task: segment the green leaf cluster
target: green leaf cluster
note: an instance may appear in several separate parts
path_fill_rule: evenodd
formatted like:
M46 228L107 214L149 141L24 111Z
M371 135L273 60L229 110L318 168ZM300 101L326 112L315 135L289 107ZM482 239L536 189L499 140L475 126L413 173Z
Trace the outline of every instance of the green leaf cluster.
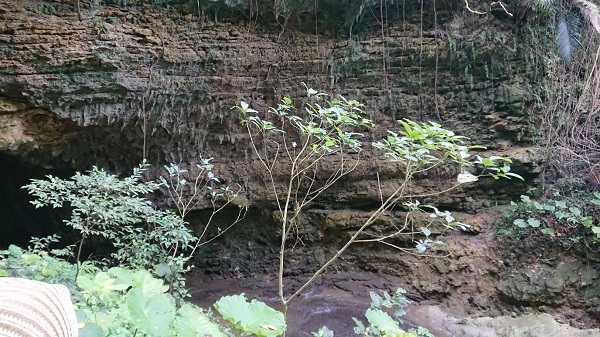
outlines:
M58 259L51 253L37 249L26 251L14 245L10 245L7 250L0 251L0 277L5 277L7 276L24 278L52 283L59 283L68 284L74 280L77 272L77 266L70 264Z
M420 327L411 329L407 332L401 328L399 322L400 317L405 314L404 307L410 303L405 296L406 292L403 288L398 288L393 296L386 292L381 295L372 291L370 292L371 300L371 304L370 308L366 310L365 315L369 325L366 325L361 321L353 317L353 319L356 325L355 329L355 333L364 336L397 337L434 337L427 329ZM393 316L388 313L387 311L393 311Z
M401 126L399 131L388 131L388 136L384 139L373 143L374 147L384 152L384 157L390 160L406 163L422 171L429 170L439 165L451 162L460 166L463 176L458 178L459 183L475 181L479 178L475 176L465 178L469 169L477 166L484 170L479 176L486 174L496 179L513 177L523 180L519 175L510 172L511 159L498 156L485 157L477 156L473 159L470 150L477 149L486 149L481 146L467 146L462 144L469 138L462 136L458 136L452 131L443 128L438 124L433 122L425 123L419 123L406 119L397 121Z
M300 138L293 142L292 148L298 147L298 151L308 148L314 152L331 154L346 150L359 151L363 144L359 139L364 136L359 130L366 130L373 127L373 123L362 109L363 105L355 100L350 100L343 97L331 98L327 94L318 92L305 86L308 98L312 98L315 102L307 102L304 107L304 111L297 112L290 97L284 97L277 107L270 108L268 112L276 117L277 125L272 121L260 117L257 111L249 107L249 103L243 102L233 108L239 111L244 117L240 123L251 126L267 137L279 136L275 142L284 143L287 137L298 134Z
M248 303L244 294L224 296L214 304L215 309L226 319L233 323L236 328L247 333L253 334L259 337L274 337L279 336L285 332L286 328L285 319L283 313L271 308L264 303L254 299Z
M37 208L45 206L56 208L66 206L71 207L71 218L64 220L65 224L79 231L82 236L80 247L90 236L102 236L117 249L111 256L113 260L109 263L136 268L153 268L159 266L167 266L171 271L160 274L172 284L181 284L183 280L182 275L185 270L184 266L189 258L180 253L191 248L198 239L186 226L186 222L176 213L166 210L158 210L146 196L158 190L164 184L151 181L143 181L142 176L148 167L147 163L133 169L132 175L121 178L96 167L84 174L79 172L69 179L63 179L48 175L45 180L33 180L23 187L35 198L31 203ZM77 262L81 258L76 256Z
M168 292L169 286L164 284L162 280L154 278L147 270L133 270L122 268L112 268L95 274L85 274L78 277L77 284L83 297L83 301L76 304L78 308L78 315L83 322L83 327L80 332L80 336L179 336L201 336L209 333L215 336L223 336L218 325L214 323L196 307L186 302L178 309L175 300Z
M553 197L548 197L535 200L526 195L522 195L519 203L511 202L513 208L503 214L511 220L513 225L522 230L537 231L556 240L566 241L570 244L579 242L582 238L579 233L590 238L595 242L600 242L600 225L595 219L600 209L600 192L585 193L583 190L568 196L561 196L560 192L555 192Z
M155 336L192 337L209 335L217 337L226 337L219 325L214 322L211 317L194 305L183 302L178 306L176 300L168 293L169 287L160 279L155 278L149 271L142 269L112 268L103 270L91 262L84 263L79 270L79 275L75 281L78 267L61 258L39 250L24 250L12 244L7 251L0 251L0 277L5 276L19 277L38 280L43 282L64 284L70 289L80 325L79 337L90 337L119 336L125 337L136 336Z

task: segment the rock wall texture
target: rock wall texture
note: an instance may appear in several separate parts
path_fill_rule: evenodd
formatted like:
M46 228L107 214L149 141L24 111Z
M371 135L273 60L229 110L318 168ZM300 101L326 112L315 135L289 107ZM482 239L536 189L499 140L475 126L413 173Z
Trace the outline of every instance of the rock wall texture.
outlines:
M224 182L241 184L252 211L231 235L202 252L197 264L207 272L235 275L273 271L277 239L272 212L275 208L248 147L248 139L231 107L243 99L259 110L272 106L285 95L298 98L304 90L301 81L314 88L362 101L374 121L381 125L370 137L380 136L400 118L437 121L500 155L516 158L514 171L527 178L527 183L483 181L475 187L466 187L435 198L436 205L462 213L462 219L471 220L475 227L492 222L473 215L484 207L509 201L523 192L537 176L537 165L530 144L532 136L528 68L518 48L521 43L511 18L498 12L478 16L465 10L463 1L428 2L367 7L360 21L355 22L351 13L342 11L344 4L328 1L312 15L305 13L291 21L285 29L266 18L250 22L235 10L226 13L215 11L203 18L149 6L97 5L83 1L82 20L78 19L73 1L0 1L0 152L27 164L50 168L84 170L93 165L124 172L147 156L151 163L192 163L202 156L214 156L215 170ZM379 201L379 185L383 190L393 187L399 177L393 166L370 153L352 175L318 199L302 220L305 224L290 260L294 267L285 273L297 276L311 271ZM338 265L341 270L359 269L409 277L429 268L430 264L405 260L404 255L366 245ZM442 277L432 281L415 280L411 286L425 296L444 295L461 287L463 293L478 291L464 279L447 280L445 266L440 265ZM468 279L497 273L492 266L482 271L469 261L475 247L457 251L451 270L468 269ZM414 188L421 192L437 186L454 173L441 171L419 180ZM200 211L188 219L192 224L201 223L206 215ZM393 223L400 214L392 214L381 223ZM338 229L326 227L332 222L342 225ZM220 221L224 225L232 215L228 213Z
M66 165L79 169L98 163L122 168L140 160L144 147L152 162L189 161L206 152L225 162L245 150L244 135L237 127L237 118L229 109L241 100L249 101L257 108L272 106L284 95L297 96L303 91L300 81L320 90L342 94L365 103L375 120L383 123L404 117L422 120L441 120L444 125L494 149L504 150L528 138L524 72L504 49L516 43L511 21L465 13L458 2L439 5L436 28L432 22L431 3L420 13L419 8L390 6L383 37L375 12L363 18L359 35L340 37L326 27L317 34L291 25L285 32L258 23L214 21L148 7L85 6L81 22L71 2L23 2L19 4L6 0L0 3L0 97L3 125L0 150L45 165Z

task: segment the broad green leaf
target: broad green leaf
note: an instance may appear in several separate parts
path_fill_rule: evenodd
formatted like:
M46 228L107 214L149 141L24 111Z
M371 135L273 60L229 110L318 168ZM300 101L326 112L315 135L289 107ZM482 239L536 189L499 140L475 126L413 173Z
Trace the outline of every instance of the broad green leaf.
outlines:
M540 231L544 234L552 236L555 235L555 230L552 228L545 228Z
M175 330L175 336L180 337L213 336L211 337L225 337L226 335L220 330L219 325L210 320L210 318L202 313L199 308L191 304L185 303L178 311L173 325Z
M354 317L352 317L353 321L355 322L356 326L354 330L356 334L364 334L366 328L362 322Z
M163 280L159 279L153 277L151 273L146 270L141 269L136 271L132 274L132 286L140 289L143 291L144 295L150 297L155 294L160 294L164 293L170 289L168 285L164 284Z
M593 226L591 229L594 234L599 235L600 235L600 227L598 226Z
M78 337L104 337L106 336L106 332L102 329L102 327L96 324L91 322L89 322L82 324L82 325L79 329Z
M0 269L0 277L7 277L9 275L7 271L4 269Z
M144 294L141 289L133 288L128 293L126 297L127 308L134 325L142 332L150 336L155 336L160 337L165 336L175 316L175 309L169 298L166 294L156 294L151 297L147 298Z
M384 301L384 299L379 294L374 291L370 291L369 293L371 300L371 306L377 308L381 306Z
M172 276L172 271L168 264L166 263L161 263L157 265L156 265L154 269L154 273L158 276L168 280L170 280Z
M283 313L271 308L264 303L254 299L248 303L244 294L238 295L224 296L214 304L215 309L226 319L235 324L237 328L245 332L255 334L260 337L273 337L281 335L286 329L286 325Z
M513 222L513 224L520 228L524 228L528 227L527 221L526 223L524 219L518 218L520 219L515 219Z
M569 211L574 215L577 216L581 216L581 212L579 208L575 207L569 207Z
M99 295L108 294L114 291L120 291L128 289L128 285L120 284L116 284L116 279L111 277L108 273L104 272L98 272L92 281L87 275L80 275L77 279L77 285L84 291L94 294Z
M583 217L581 220L582 225L587 228L591 227L593 224L593 218L589 217Z
M133 282L132 277L132 271L128 269L116 267L108 269L108 272L110 275L116 278L118 284L129 285L127 286L132 286Z
M561 208L567 208L566 201L562 200L555 200L555 203L556 207Z
M561 219L568 218L570 214L571 213L569 213L562 211L558 211L554 213L556 214L554 215L558 218L556 219Z
M8 248L9 253L10 251L11 256L19 258L22 257L23 253L23 250L17 246L15 245L10 245Z
M538 219L532 218L528 218L527 222L530 227L536 228L540 226L540 221Z
M531 201L530 197L526 195L521 195L520 197L522 202L526 203L530 203Z
M542 204L543 209L547 211L554 212L556 209L556 207L552 205L546 204Z
M395 320L385 312L379 309L374 309L370 308L365 312L365 316L371 325L375 327L382 332L387 336L397 334L403 333L406 331L401 330L397 321Z
M486 167L493 167L497 165L491 159L487 158L482 158L481 163Z

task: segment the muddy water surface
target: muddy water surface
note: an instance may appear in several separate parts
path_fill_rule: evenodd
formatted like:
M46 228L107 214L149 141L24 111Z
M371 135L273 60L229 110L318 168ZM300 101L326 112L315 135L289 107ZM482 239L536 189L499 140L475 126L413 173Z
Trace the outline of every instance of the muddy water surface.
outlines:
M354 322L351 317L355 317L365 322L364 313L371 303L366 290L363 295L355 295L346 290L339 289L328 284L318 284L291 302L289 309L287 321L288 328L286 336L291 337L304 337L312 336L311 332L318 331L321 327L326 326L334 332L335 336L357 336L354 332ZM277 297L277 286L275 281L267 280L230 279L226 280L207 280L201 277L190 277L187 284L192 296L191 301L204 308L210 307L222 296L243 293L250 299L257 299L266 303L276 309L280 308L279 301ZM407 321L405 327L413 327Z

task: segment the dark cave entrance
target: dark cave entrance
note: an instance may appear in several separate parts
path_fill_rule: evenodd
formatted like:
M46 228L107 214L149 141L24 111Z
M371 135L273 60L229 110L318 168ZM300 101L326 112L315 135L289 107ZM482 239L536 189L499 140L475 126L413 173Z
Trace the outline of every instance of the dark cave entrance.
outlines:
M44 237L53 234L57 234L64 238L69 236L72 231L63 224L63 219L69 218L69 210L66 208L54 209L50 207L35 208L30 202L32 198L22 186L28 184L31 179L42 179L47 175L52 175L62 178L73 176L76 170L67 168L57 169L47 169L40 166L29 164L18 158L0 152L0 249L6 249L11 243L26 248L31 237Z

